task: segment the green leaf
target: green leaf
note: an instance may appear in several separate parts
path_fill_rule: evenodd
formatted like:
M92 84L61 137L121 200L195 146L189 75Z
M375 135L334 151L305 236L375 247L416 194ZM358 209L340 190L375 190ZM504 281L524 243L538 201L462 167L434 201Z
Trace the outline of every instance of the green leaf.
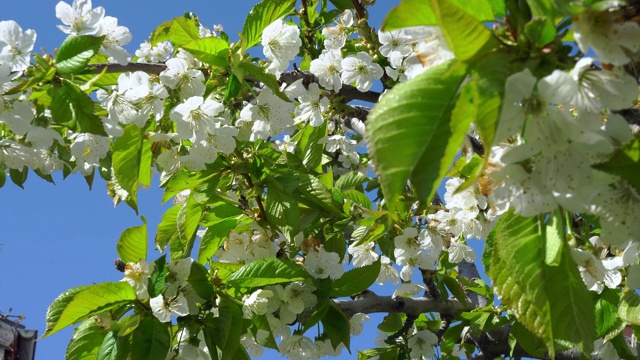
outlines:
M527 0L528 5L531 9L531 11L535 17L546 17L553 18L562 17L570 14L569 7L569 1L565 0Z
M454 5L447 0L431 0L431 5L449 47L455 55L456 59L463 61L469 60L481 51L486 52L493 48L497 47L499 43L493 36L492 31L480 21L462 8L469 10L467 5L474 2L465 2L459 6ZM488 3L484 2L489 9L491 11Z
M555 40L557 34L555 25L553 21L549 18L535 18L525 25L524 31L526 36L532 43L538 47L542 47L550 43Z
M618 305L620 301L620 296L617 290L605 288L601 295L597 299L595 304L596 334L596 338L600 338L619 327L620 320L618 316Z
M65 357L66 360L89 360L95 359L98 352L108 331L100 327L99 323L92 319L88 319L75 329L74 330L73 336L67 347Z
M226 296L221 296L219 300L219 319L220 327L224 341L218 341L217 344L224 344L221 349L222 351L222 359L236 359L235 355L240 345L240 338L243 333L245 328L243 318L242 307Z
M357 190L348 190L343 193L343 194L345 198L350 200L368 209L372 209L372 205L370 200L368 196L362 192Z
M202 264L206 264L223 244L225 240L228 236L231 230L235 228L240 222L241 216L237 216L232 218L227 218L213 224L210 224L200 242L200 247L198 253L198 262Z
M388 14L383 21L382 30L387 31L414 26L433 25L437 25L438 21L435 13L428 1L420 0L402 0L399 5L393 8ZM464 1L466 0L449 0L449 2L463 9L469 14L479 21L491 21L495 19L490 1L484 0Z
M175 46L180 47L195 40L200 39L199 30L194 20L183 17L176 17L171 24L169 31L169 39Z
M565 244L561 250L560 263L556 266L548 266L545 262L545 242L537 218L525 218L510 212L503 216L496 226L490 275L497 293L504 304L512 310L518 320L530 331L540 338L546 345L551 357L556 353L556 341L569 343L587 353L591 352L595 338L594 324L595 320L591 295L584 284Z
M429 201L453 159L466 134L471 119L463 119L464 123L453 122L450 116L458 88L466 76L466 65L453 60L431 68L411 81L399 84L386 94L369 114L367 132L370 152L381 180L381 185L388 206L392 207L405 188L407 179L411 178L419 199L424 202Z
M108 282L99 284L71 289L61 294L50 306L47 312L46 319L46 329L43 337L48 336L67 326L74 324L90 316L98 314L131 303L136 300L136 294L132 287L126 282Z
M274 284L291 282L304 280L308 276L302 267L292 262L274 258L268 258L249 263L245 265L239 270L232 274L227 280L228 285L251 288Z
M235 70L236 72L241 71L242 75L240 78L244 78L247 77L262 83L270 89L271 89L273 93L282 99L288 102L290 101L286 95L280 90L280 84L277 78L272 74L266 73L264 68L249 62L241 62Z
M300 226L300 212L298 204L292 197L281 191L271 187L266 194L265 205L265 209L268 222L278 228L286 237L290 242L298 234Z
M163 203L172 198L179 193L188 189L190 190L207 181L214 177L214 173L195 172L185 171L181 171L172 175L169 180L160 185L165 189L162 201Z
M379 275L381 263L379 259L370 265L354 268L346 272L333 283L330 295L332 297L343 297L356 295L368 289L375 281Z
M202 215L204 209L204 205L199 203L193 199L193 196L190 196L185 205L181 207L177 214L176 223L176 237L171 243L171 260L181 259L183 258L190 257L195 240L196 232L198 228Z
M618 314L623 321L635 325L640 325L640 295L639 295L632 291L626 291L623 295L618 306Z
M634 187L636 191L640 192L640 177L637 176L640 171L640 140L636 138L624 146L616 151L614 153L608 161L598 164L592 166L597 169L613 175L616 175L625 180Z
M215 66L224 67L228 66L229 44L219 37L206 37L204 38L198 38L198 39L182 45L181 48L185 49L196 58L204 63Z
M6 181L6 173L4 171L0 171L0 188L1 188L5 185Z
M333 4L338 10L343 11L349 9L353 9L353 2L352 2L349 0L329 0L331 4Z
M164 360L169 351L171 343L171 339L169 325L161 322L154 316L149 316L142 319L139 325L133 333L131 357L135 359Z
M201 298L205 300L212 299L213 295L213 289L207 269L203 265L196 262L193 262L191 266L190 272L187 282L191 284L197 295Z
M159 295L164 291L167 277L169 272L166 262L166 256L162 254L154 263L154 269L149 277L148 282L148 288L150 299Z
M247 50L260 42L263 30L276 20L284 17L292 13L295 9L295 0L263 0L252 8L247 17L244 23L242 33L242 47L243 51Z
M95 359L100 360L116 360L122 356L119 353L119 346L118 339L114 331L110 331L105 336L98 352L96 355Z
M116 139L113 152L112 163L114 174L120 187L128 193L130 201L126 202L137 212L137 191L138 187L144 138L144 130L133 123L128 125L124 129L124 134Z
M52 87L52 98L50 107L52 119L58 124L66 126L75 132L80 133L89 133L106 136L102 121L98 116L94 114L94 103L89 96L73 83L65 79L61 79L60 85Z
M349 351L350 346L350 323L348 317L331 301L325 316L322 320L325 334L327 334L333 348L336 349L342 342Z
M507 56L500 53L495 53L481 58L474 64L471 70L471 85L473 97L473 102L476 109L476 117L474 121L485 149L485 159L488 154L494 139L496 128L500 114L506 79L510 76L510 63Z
M328 310L330 301L325 298L318 301L318 303L315 307L314 311L306 320L304 324L303 332L305 332L312 327L319 323L325 316Z
M147 224L146 219L142 217L144 223L143 225L131 227L123 231L116 246L119 257L126 263L133 262L137 262L140 260L146 260L147 254L147 241L148 237L147 232Z
M384 317L382 322L376 327L381 331L389 333L394 333L401 329L404 323L403 316L399 313L390 313Z
M56 67L59 72L65 74L76 74L84 70L92 57L97 53L105 38L104 36L98 37L91 35L70 35L65 39L57 53L56 63Z
M321 170L320 167L322 160L322 156L324 148L324 144L318 142L326 136L327 128L326 121L321 126L313 127L308 125L303 127L303 128L292 140L299 142L294 151L297 156L301 158L306 169L311 170Z
M353 188L361 185L368 181L368 177L360 172L358 171L353 171L342 175L336 180L335 186L341 190L345 190Z
M164 214L160 223L158 224L156 233L155 242L157 251L163 252L166 246L175 239L177 238L177 233L178 231L177 226L178 218L178 214L184 205L176 205L166 210Z
M633 360L637 359L636 350L632 349L627 342L626 338L621 332L611 340L611 342L620 358L626 360Z
M24 189L24 183L25 183L28 176L28 169L25 165L22 169L10 169L9 172L10 178L14 184L18 186L19 187Z
M333 201L333 197L331 191L315 176L304 174L298 174L299 184L297 188L304 198L309 200L311 206L315 205L325 210L333 215L340 216L341 212L336 206Z
M562 258L562 254L565 241L565 230L562 217L562 212L557 210L553 212L546 225L545 234L545 264L552 266L556 266L560 264Z

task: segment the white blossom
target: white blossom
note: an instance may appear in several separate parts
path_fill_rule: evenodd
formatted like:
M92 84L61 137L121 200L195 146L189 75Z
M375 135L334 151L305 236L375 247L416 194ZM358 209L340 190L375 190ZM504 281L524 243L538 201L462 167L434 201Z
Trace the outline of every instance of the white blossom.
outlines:
M277 74L285 70L288 66L290 61L294 59L297 54L302 43L300 37L300 31L297 26L287 25L282 19L278 19L265 28L262 35L263 54L271 61L268 71Z
M205 91L204 79L204 75L201 71L194 69L189 69L187 62L185 60L178 58L171 58L166 63L167 69L160 73L160 79L163 84L172 89L179 88L184 99L187 99L196 96L203 96Z
M375 262L380 257L374 250L375 246L375 242L370 242L357 246L355 242L350 244L347 250L352 257L352 262L355 267L360 267L369 265Z
M304 263L304 266L312 277L319 279L325 279L329 277L333 280L336 280L344 274L344 268L341 263L338 253L328 252L321 245L316 252L313 251L306 255Z
M269 290L258 289L243 301L243 310L244 318L249 319L253 317L253 314L259 315L263 315L267 313L268 307L269 298L273 296L273 292Z
M341 63L343 71L342 70L341 79L343 83L348 84L356 83L356 88L360 91L364 92L369 90L372 87L374 79L380 79L384 73L382 67L376 63L374 63L372 57L368 54L364 52L358 52L355 57L353 55L343 59Z
M162 294L150 299L150 306L154 316L162 322L171 322L171 315L180 316L185 316L189 314L189 309L186 298L183 294L180 293L176 296L169 298L164 298Z
M30 53L33 49L36 38L36 32L30 29L23 32L21 27L12 19L7 21L0 21L0 64L5 64L9 65L10 70L14 72L19 72L25 70L30 64Z
M141 300L145 300L149 298L148 287L148 280L154 268L154 264L149 264L143 259L142 259L136 263L130 262L125 265L124 278L120 281L126 281L134 288L137 298Z
M65 25L58 25L57 27L66 34L81 35L88 35L95 34L98 29L98 25L103 18L105 13L104 8L100 6L94 9L91 0L74 0L72 6L62 1L58 2L55 8L56 12L56 16Z
M600 11L587 10L575 15L572 23L574 36L577 44L583 53L587 53L590 48L594 51L601 62L616 65L624 65L628 63L630 59L626 52L635 53L640 49L640 26L632 21L621 22L614 18L614 13L606 10Z
M132 35L127 27L123 26L119 26L117 18L109 16L105 16L99 23L96 32L96 36L106 36L100 48L100 50L115 60L119 65L126 65L129 61L130 54L122 47L131 42Z
M376 280L379 285L384 285L387 281L391 281L392 285L397 285L399 282L399 274L397 269L393 265L393 264L389 258L383 255L381 258L381 265L380 272Z
M419 360L432 358L435 354L434 346L438 343L438 337L433 333L427 330L420 330L415 334L408 339L407 344L411 350L410 355L412 360L417 359Z
M326 49L336 50L340 50L345 44L350 31L350 27L354 24L353 17L353 13L349 10L345 10L340 16L337 22L337 25L332 27L327 27L322 30L322 34L325 38L324 43Z
M342 67L341 63L342 61L342 56L338 51L325 50L315 59L310 62L310 72L317 76L320 85L327 90L339 91L342 87L341 73Z
M205 99L200 96L194 96L189 98L171 110L170 117L177 125L177 131L180 138L195 141L206 138L209 134L215 133L217 123L226 122L223 118L217 117L223 112L224 108L222 104L210 99Z

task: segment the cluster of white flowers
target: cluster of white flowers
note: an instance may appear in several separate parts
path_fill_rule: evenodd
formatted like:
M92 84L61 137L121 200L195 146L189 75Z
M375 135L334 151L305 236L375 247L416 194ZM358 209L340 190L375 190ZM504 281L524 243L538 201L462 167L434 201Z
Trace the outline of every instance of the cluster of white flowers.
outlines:
M276 254L276 249L271 231L262 228L256 224L252 224L252 229L244 232L240 232L232 230L224 243L224 246L215 254L219 262L239 264L243 264L267 258L273 258Z
M100 50L109 57L110 61L114 61L122 65L126 65L129 61L130 55L123 47L131 41L132 36L127 27L119 26L116 17L105 16L105 9L102 7L92 8L92 0L74 0L71 6L61 0L56 6L56 17L65 25L58 25L58 28L65 33L71 35L87 35L106 36Z

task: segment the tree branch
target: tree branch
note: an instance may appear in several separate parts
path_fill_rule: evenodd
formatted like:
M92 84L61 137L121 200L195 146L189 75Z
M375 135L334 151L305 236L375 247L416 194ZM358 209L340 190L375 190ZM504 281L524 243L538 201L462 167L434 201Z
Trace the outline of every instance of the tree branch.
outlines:
M167 69L167 67L165 64L153 63L131 62L126 65L122 65L115 63L100 63L88 64L88 66L94 68L88 73L93 74L99 74L104 71L107 73L116 73L129 72L142 71L149 74L154 74L158 75L163 71Z
M346 103L353 100L360 100L376 104L381 94L379 92L371 91L362 92L350 85L343 85L341 89L338 93L338 95L343 97L345 102ZM319 83L318 79L315 75L307 71L293 70L284 72L280 75L279 80L280 83L285 83L288 85L298 80L302 79L306 88L311 83Z
M395 297L387 296L380 296L370 291L366 291L352 300L334 300L335 303L344 313L350 317L357 313L363 313L367 314L374 313L404 313L408 315L418 316L423 313L436 312L444 314L453 315L472 309L466 305L461 303L456 300L441 300L429 299L424 297L416 298Z

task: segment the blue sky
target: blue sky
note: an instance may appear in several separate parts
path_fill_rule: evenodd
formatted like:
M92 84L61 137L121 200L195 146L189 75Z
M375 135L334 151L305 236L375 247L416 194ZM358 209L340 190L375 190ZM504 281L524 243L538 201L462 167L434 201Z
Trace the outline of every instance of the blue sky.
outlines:
M54 177L57 185L49 184L31 172L23 190L8 182L0 191L3 201L0 211L0 311L4 314L13 308L12 315L24 314L26 318L22 323L29 328L44 333L44 321L47 307L60 293L70 288L87 284L120 280L123 274L115 270L113 262L117 255L115 247L118 238L124 229L141 224L140 218L124 204L114 208L106 192L105 184L97 177L91 192L80 175L72 175L63 181L61 176ZM128 27L133 34L133 40L127 48L132 53L157 25L191 10L209 27L220 22L234 42L247 14L256 1L183 0L93 1L94 6L105 6L106 15L117 17L120 24ZM55 15L55 1L45 0L15 1L0 0L0 20L16 20L23 29L33 29L37 31L36 52L43 48L50 52L61 44L66 35L55 27L59 22ZM139 192L140 213L149 221L150 237L168 205L161 206L162 191L157 189L157 178L153 188ZM72 329L66 329L37 343L37 359L62 359L68 342L72 334ZM373 347L377 322L373 318L364 334L352 340L352 350ZM379 0L371 15L371 25L378 28L384 16L397 1ZM154 260L159 254L150 247L149 258ZM355 350L352 355L343 354L343 358L355 358Z

